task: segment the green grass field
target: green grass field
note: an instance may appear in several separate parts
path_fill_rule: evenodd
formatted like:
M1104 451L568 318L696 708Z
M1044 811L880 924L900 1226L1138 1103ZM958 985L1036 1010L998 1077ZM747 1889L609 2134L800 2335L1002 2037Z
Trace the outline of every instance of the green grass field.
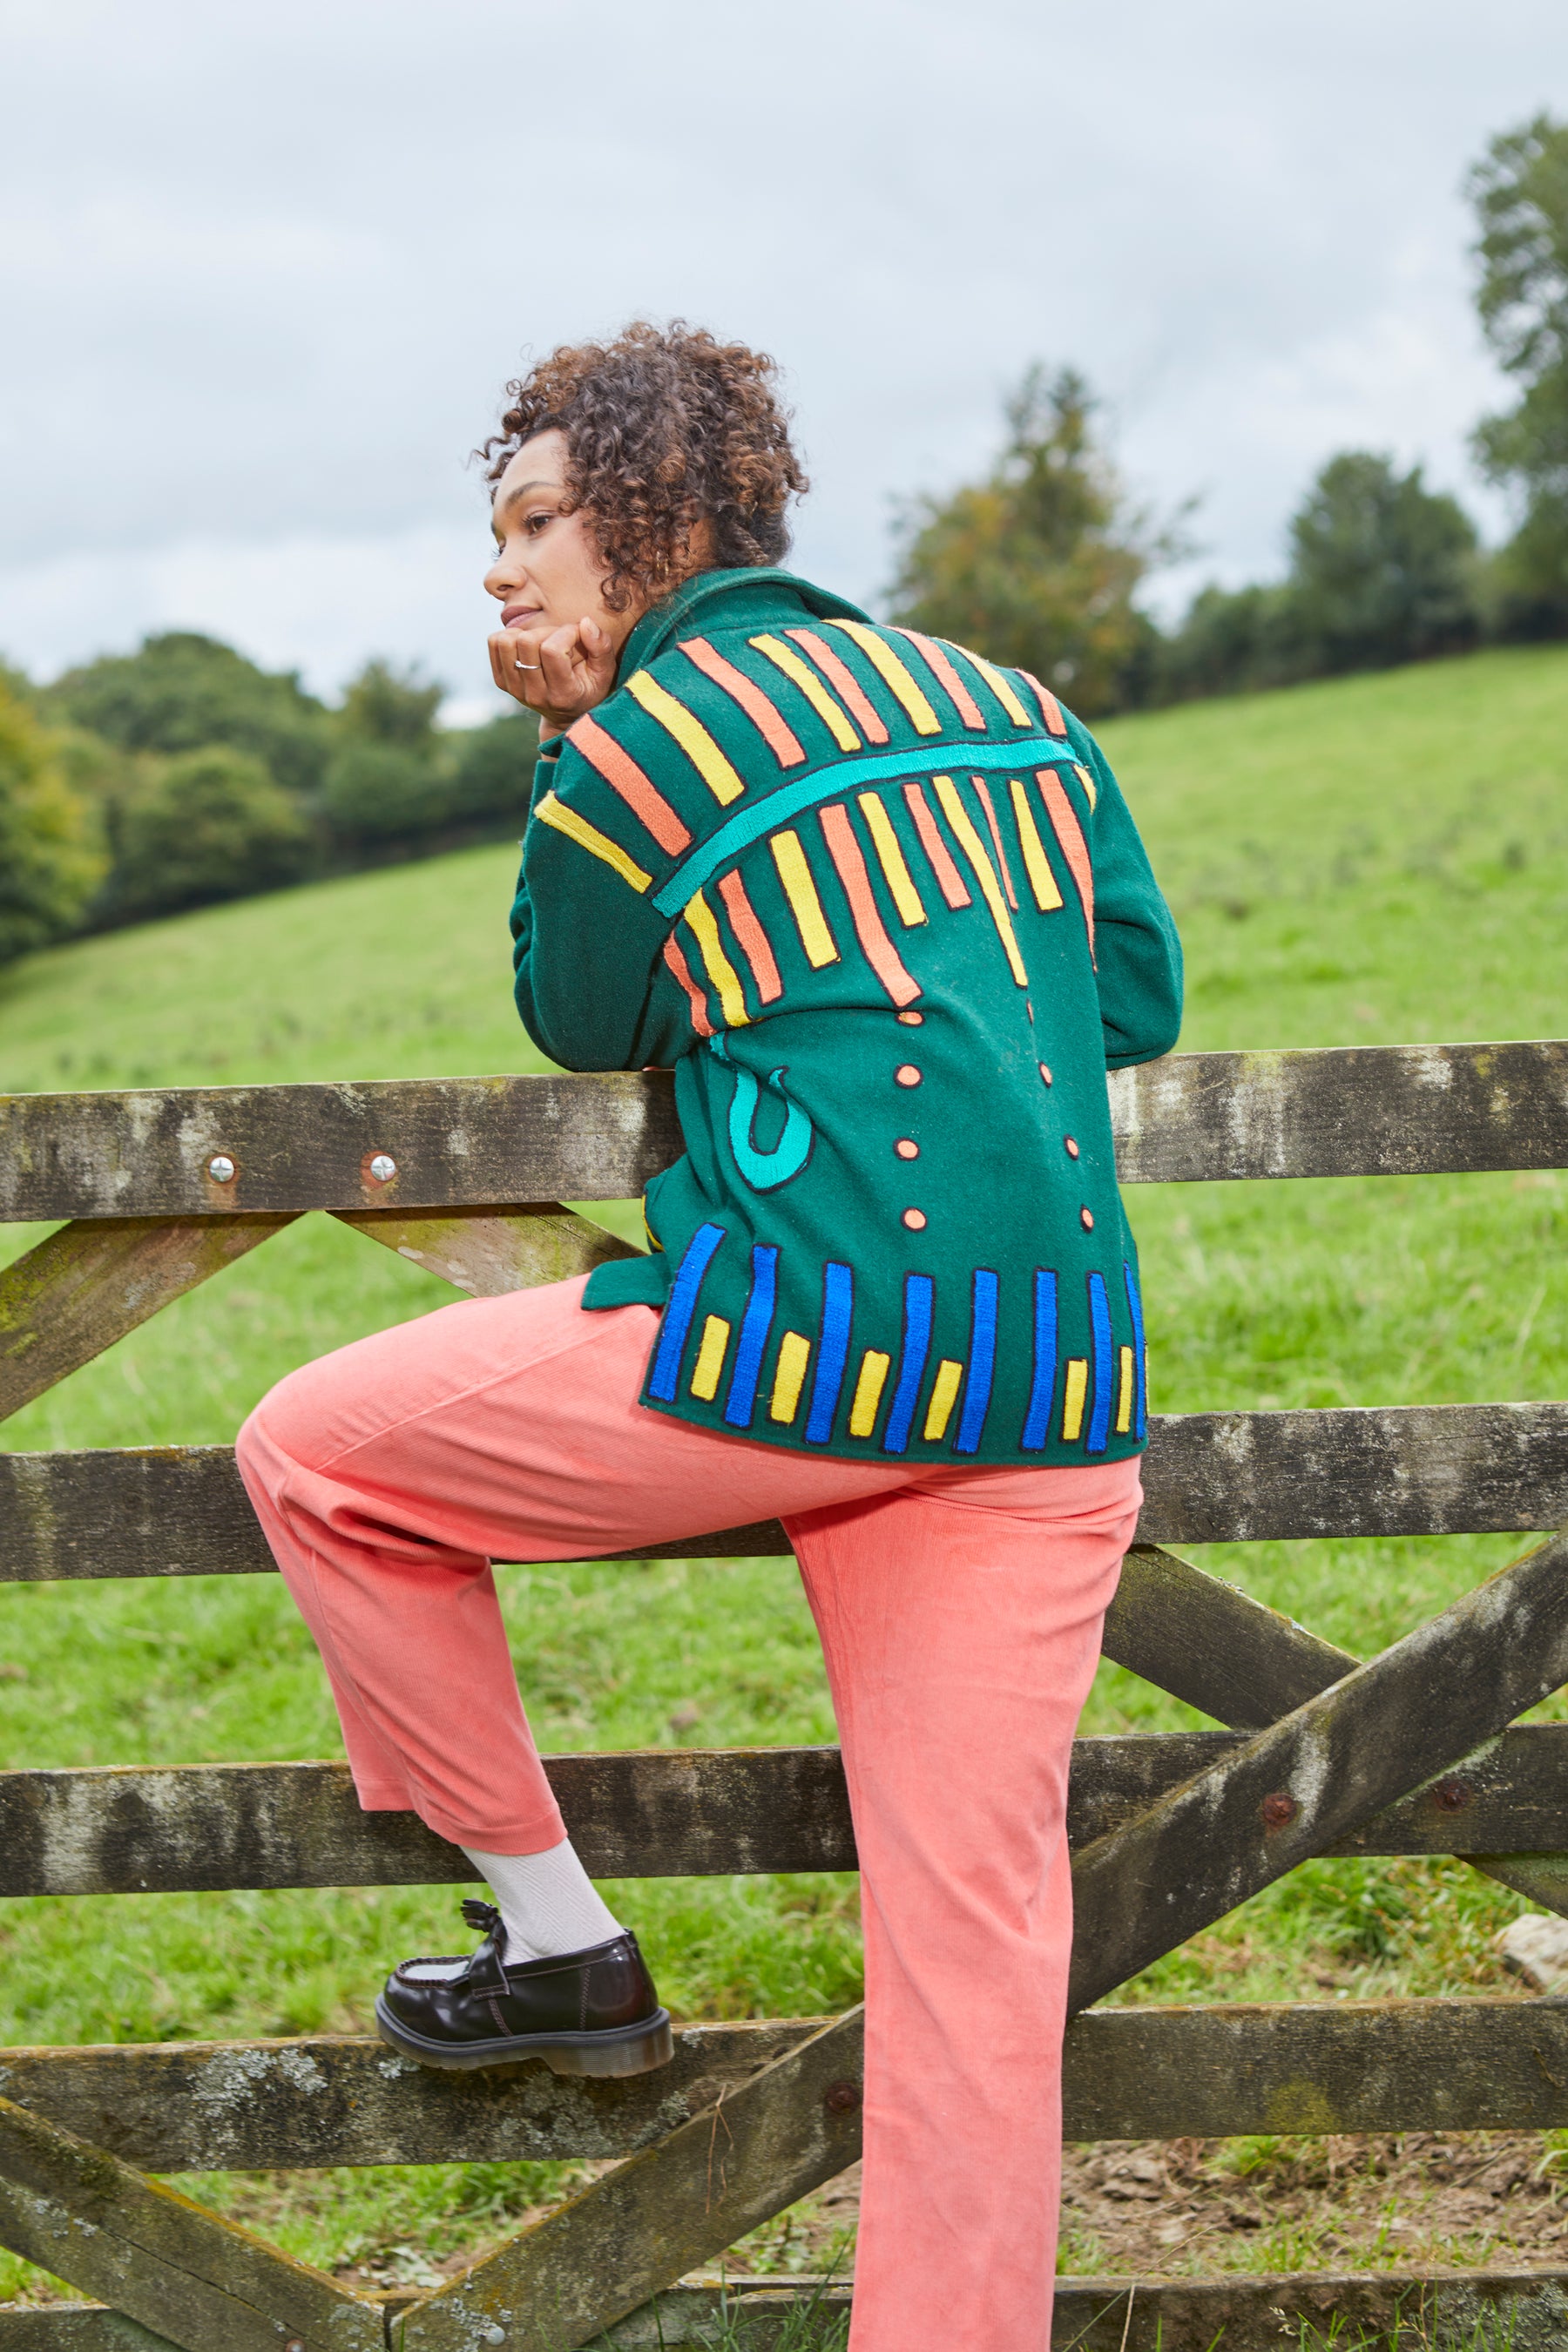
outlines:
M1510 652L1118 721L1102 731L1181 922L1190 965L1185 1049L1556 1035L1568 1033L1568 650ZM1150 1307L1153 1402L1160 1411L1545 1397L1568 1393L1568 1177L1529 1176L1147 1188L1131 1194ZM66 946L0 973L0 1090L399 1076L539 1067L510 1011L506 921L515 853L489 846ZM363 2029L381 1974L401 1954L460 1939L452 1889L14 1902L0 1917L0 2039L19 2043ZM216 1580L0 1589L0 1762L10 1767L329 1756L342 1752L315 1654L275 1580ZM510 1568L500 1577L523 1693L547 1748L813 1741L833 1737L814 1633L787 1561ZM445 1302L445 1286L323 1217L307 1218L5 1424L9 1448L225 1441L274 1379L332 1345ZM1145 1975L1121 1999L1301 1998L1500 1989L1490 1937L1519 1904L1453 1864L1314 1864ZM855 1882L821 1877L628 1884L608 1891L643 1935L667 2000L688 2016L824 2011L858 1994ZM428 2172L188 2182L194 2193L248 2212L311 2259L367 2264L413 2243L437 2259L493 2231L555 2185L543 2168L448 2167ZM1205 1562L1352 1649L1381 1648L1510 1555L1508 1538L1215 1548ZM1155 1729L1199 1720L1125 1673L1102 1669L1086 1727ZM37 2279L0 2255L0 2297ZM15 1256L40 1234L12 1227L0 1249ZM1237 2260L1266 2268L1267 2242L1250 2239Z

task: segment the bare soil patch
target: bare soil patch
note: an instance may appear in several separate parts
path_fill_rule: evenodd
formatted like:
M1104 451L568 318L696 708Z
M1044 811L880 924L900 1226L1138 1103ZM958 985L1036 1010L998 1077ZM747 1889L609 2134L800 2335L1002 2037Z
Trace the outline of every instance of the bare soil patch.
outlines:
M1568 2157L1554 2134L1495 2132L1237 2141L1111 2142L1069 2147L1065 2155L1060 2268L1074 2275L1205 2276L1229 2272L1506 2267L1568 2268ZM760 2274L851 2271L860 2178L858 2166L732 2249L730 2266Z

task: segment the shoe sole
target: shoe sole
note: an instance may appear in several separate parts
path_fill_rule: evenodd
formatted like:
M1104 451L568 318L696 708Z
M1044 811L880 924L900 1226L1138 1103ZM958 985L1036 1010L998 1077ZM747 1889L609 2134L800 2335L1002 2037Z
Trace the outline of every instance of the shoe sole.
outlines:
M378 2033L392 2048L421 2063L437 2069L459 2071L483 2069L538 2057L558 2075L619 2078L654 2071L671 2062L674 2035L668 2012L661 2008L650 2017L626 2027L585 2032L542 2032L463 2042L442 2042L419 2034L398 2021L379 1995L374 2012Z

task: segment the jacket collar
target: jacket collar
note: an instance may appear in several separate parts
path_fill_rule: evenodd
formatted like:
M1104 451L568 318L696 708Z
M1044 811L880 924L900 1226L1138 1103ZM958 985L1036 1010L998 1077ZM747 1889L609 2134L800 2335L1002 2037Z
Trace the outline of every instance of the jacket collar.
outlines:
M640 618L622 647L616 685L648 665L680 635L690 632L699 613L701 629L761 629L798 620L801 615L867 621L870 617L854 604L783 570L767 566L708 571L693 576Z

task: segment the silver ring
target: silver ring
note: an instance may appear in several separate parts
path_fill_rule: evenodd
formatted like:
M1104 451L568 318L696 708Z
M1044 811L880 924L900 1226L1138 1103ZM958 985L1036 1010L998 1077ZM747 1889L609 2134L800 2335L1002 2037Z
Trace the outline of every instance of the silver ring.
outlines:
M514 667L521 670L538 670L542 665L531 665L514 659Z

